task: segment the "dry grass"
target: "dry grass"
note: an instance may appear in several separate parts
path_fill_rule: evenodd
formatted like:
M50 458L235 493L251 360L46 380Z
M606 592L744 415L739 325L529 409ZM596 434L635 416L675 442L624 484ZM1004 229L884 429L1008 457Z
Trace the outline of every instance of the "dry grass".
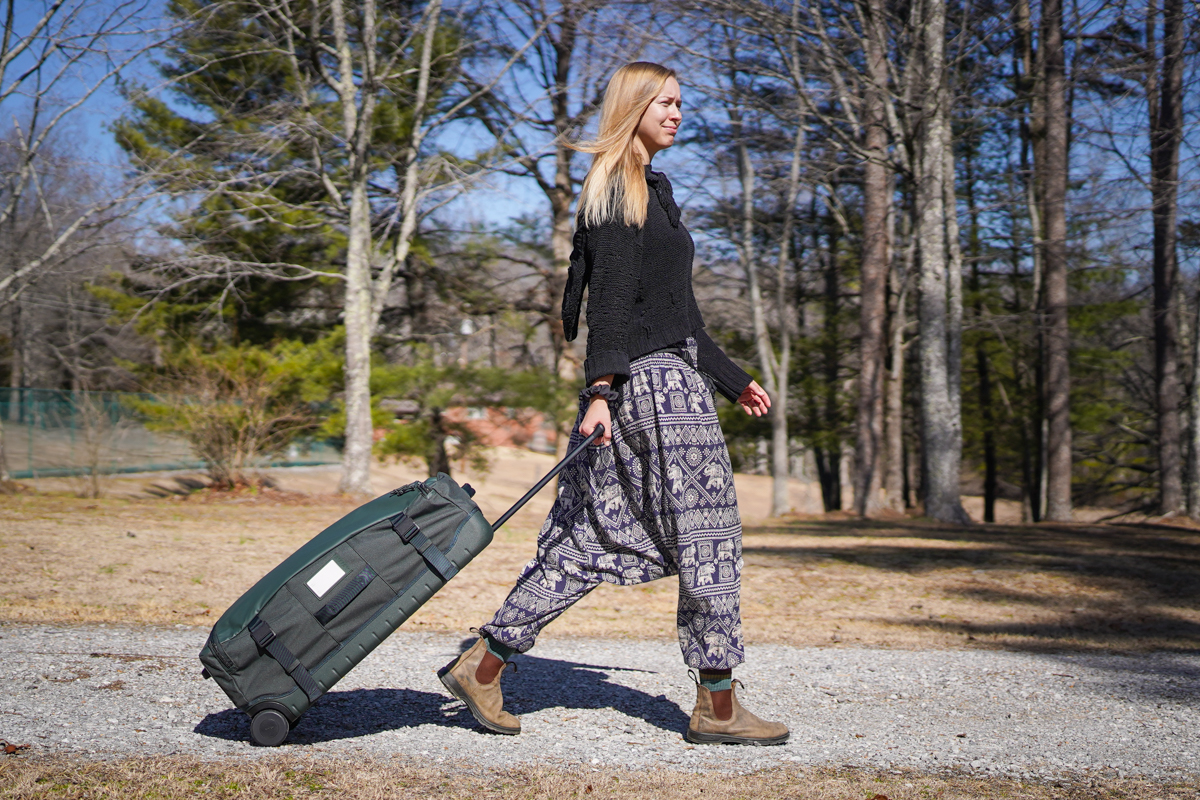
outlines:
M745 541L747 586L742 603L751 631L769 627L791 633L769 639L809 644L848 642L903 648L978 647L1043 650L1194 650L1200 647L1200 531L1159 525L994 525L963 528L916 520L882 521L811 519L786 521L749 529Z
M158 798L162 800L199 796L228 799L332 797L356 800L371 798L474 798L567 800L577 798L618 798L622 800L733 800L913 800L971 798L1011 798L1015 800L1081 800L1085 798L1190 799L1200 797L1196 785L1131 780L1081 778L1044 785L1032 785L1009 780L953 775L938 776L859 770L815 769L776 769L738 776L666 771L558 770L533 767L503 771L435 770L414 767L402 761L320 762L266 757L252 762L203 762L181 758L160 758L101 763L63 759L25 760L11 757L0 764L0 797L21 800L37 798Z
M803 645L853 644L909 648L985 647L1064 650L1193 650L1200 646L1200 530L1159 525L997 525L957 528L916 520L865 521L843 517L764 520L746 526L743 612L748 640ZM0 496L0 622L186 623L207 626L245 589L312 535L350 510L353 503L338 496L281 492L233 495L182 491L165 499L126 496L83 501L66 493ZM497 541L408 623L408 628L459 633L486 620L503 599L522 565L534 554L536 530L551 504L547 489L498 534ZM635 588L601 587L545 632L547 636L617 636L674 638L676 590L674 578ZM497 465L489 476L470 476L488 518L495 518L553 459L532 455ZM738 490L745 517L766 506L770 480L738 475ZM383 486L397 485L412 477L391 466L378 474ZM330 487L333 475L306 474L310 492Z

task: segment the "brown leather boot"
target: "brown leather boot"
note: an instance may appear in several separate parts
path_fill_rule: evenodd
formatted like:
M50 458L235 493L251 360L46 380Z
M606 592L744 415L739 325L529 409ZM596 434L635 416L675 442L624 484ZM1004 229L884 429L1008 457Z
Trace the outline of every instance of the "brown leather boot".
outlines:
M787 741L790 735L788 728L781 723L764 721L743 708L738 702L735 688L731 685L732 714L728 720L719 720L715 714L710 691L697 682L697 700L685 737L690 742L700 744L720 744L780 745ZM741 684L735 680L733 684Z
M521 732L521 724L517 717L504 711L500 682L500 678L509 665L505 664L492 682L488 684L481 684L476 679L476 671L487 650L486 640L481 637L473 646L450 663L438 671L439 678L453 696L465 703L478 722L489 730L502 734L515 735Z

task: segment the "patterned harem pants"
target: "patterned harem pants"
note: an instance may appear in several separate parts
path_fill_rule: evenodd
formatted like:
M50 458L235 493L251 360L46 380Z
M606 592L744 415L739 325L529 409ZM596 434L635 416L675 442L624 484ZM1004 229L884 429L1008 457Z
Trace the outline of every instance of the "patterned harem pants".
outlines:
M634 360L613 418L612 446L591 447L560 473L557 499L539 534L537 556L527 564L501 608L483 630L498 641L522 653L530 649L542 628L603 581L623 585L639 584L670 575L679 574L677 629L685 664L695 668L725 671L741 663L744 653L740 619L741 527L728 452L717 418L713 394L697 372L695 342L689 338L682 356L662 351ZM585 409L582 402L569 446L576 447L583 439L579 429Z

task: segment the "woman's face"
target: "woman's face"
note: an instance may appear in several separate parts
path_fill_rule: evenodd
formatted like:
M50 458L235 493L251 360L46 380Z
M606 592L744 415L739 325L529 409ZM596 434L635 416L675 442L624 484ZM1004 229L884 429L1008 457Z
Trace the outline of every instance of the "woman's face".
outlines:
M674 77L669 77L664 84L659 93L644 112L637 131L637 138L651 159L656 152L669 147L673 144L682 116L681 110L682 102L680 86Z

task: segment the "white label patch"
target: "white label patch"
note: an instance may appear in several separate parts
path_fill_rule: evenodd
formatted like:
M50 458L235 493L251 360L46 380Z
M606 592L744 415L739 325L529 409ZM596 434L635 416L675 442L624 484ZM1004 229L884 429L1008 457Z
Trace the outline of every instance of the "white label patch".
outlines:
M307 582L307 586L312 590L316 597L320 598L332 588L346 573L334 560L330 560L322 569Z

